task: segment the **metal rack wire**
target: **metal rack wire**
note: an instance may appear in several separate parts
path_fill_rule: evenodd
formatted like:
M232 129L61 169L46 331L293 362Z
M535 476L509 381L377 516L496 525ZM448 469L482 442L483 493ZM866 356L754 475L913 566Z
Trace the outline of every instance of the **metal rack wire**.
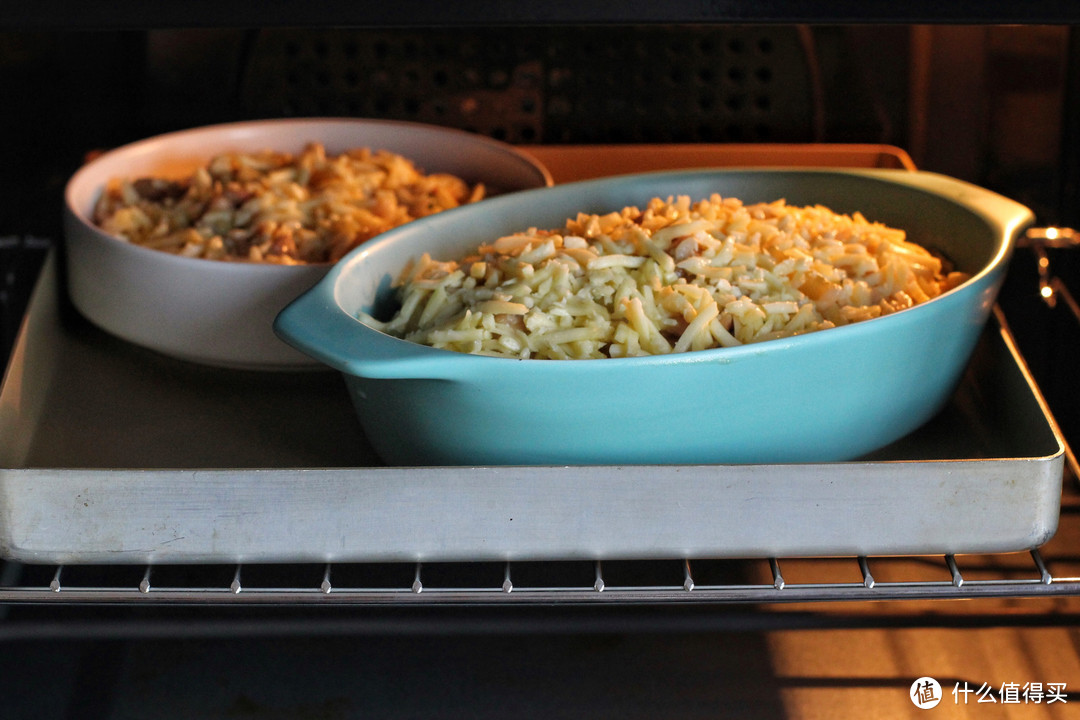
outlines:
M103 568L55 567L48 582L22 580L20 567L9 563L4 569L9 577L0 588L0 603L183 604L297 605L534 604L705 603L720 604L759 603L1068 596L1080 595L1080 577L1053 575L1041 552L1036 548L1020 566L992 568L993 577L967 577L956 557L949 555L921 558L927 570L945 575L942 579L910 578L879 580L870 567L881 558L844 558L838 563L858 566L852 581L816 578L810 581L788 582L780 559L736 561L733 566L744 581L712 582L696 572L697 561L683 560L663 563L681 566L681 581L639 580L622 568L624 579L609 576L602 561L591 562L591 582L574 581L584 576L582 563L553 563L548 566L565 565L558 584L519 584L514 562L502 564L502 582L465 584L455 582L442 568L444 577L435 584L428 583L428 569L439 570L420 563L389 568L378 567L326 565L321 568L321 580L307 584L295 581L303 568L274 568L292 580L267 582L256 579L267 570L256 566L207 566L199 568L197 582L157 584L154 577L162 569L149 566L127 570L142 573L137 583L108 585L101 582ZM398 584L353 582L373 569L384 579L389 569L403 579L410 572L412 581ZM208 579L216 573L219 578L231 574L227 583ZM759 572L766 563L768 572Z

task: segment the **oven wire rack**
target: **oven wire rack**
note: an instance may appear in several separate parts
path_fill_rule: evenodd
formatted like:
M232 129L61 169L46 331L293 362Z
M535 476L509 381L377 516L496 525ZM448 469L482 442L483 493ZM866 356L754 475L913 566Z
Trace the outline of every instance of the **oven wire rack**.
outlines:
M295 581L302 575L312 576L312 566L272 567L279 576L267 582L267 566L218 565L184 569L198 581L156 583L157 574L170 572L170 566L134 566L122 569L138 582L122 583L100 582L118 569L86 566L25 567L13 562L0 566L0 604L283 605L383 605L608 604L742 604L857 601L1080 596L1080 576L1055 576L1039 548L1026 554L1002 556L1009 562L978 563L970 578L962 568L964 559L949 555L904 559L924 566L915 579L879 580L872 569L875 562L889 563L890 558L853 557L829 560L831 569L825 576L790 582L784 575L785 561L778 559L724 561L738 576L757 578L725 583L712 582L697 573L698 564L709 566L711 561L648 561L639 564L647 569L634 578L634 562L616 561L617 572L609 573L607 561L545 563L564 572L557 584L518 583L516 567L536 564L507 562L501 565L501 582L467 584L453 581L454 573L476 576L473 564L395 564L391 567L329 564L317 567L321 576L308 583ZM657 580L656 565L680 566L681 581ZM363 583L349 580L374 570L380 578L395 575L403 582ZM851 568L851 581L836 581L836 568ZM583 581L564 582L573 575ZM927 580L934 572L944 577ZM1080 523L1080 516L1070 515L1070 519ZM486 563L484 570L497 569Z

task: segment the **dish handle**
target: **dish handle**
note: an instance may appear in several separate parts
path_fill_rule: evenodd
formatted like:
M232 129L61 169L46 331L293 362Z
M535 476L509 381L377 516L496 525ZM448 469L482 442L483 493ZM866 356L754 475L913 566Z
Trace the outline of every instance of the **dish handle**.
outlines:
M375 379L450 379L457 376L454 369L469 357L460 353L436 349L387 335L367 325L344 311L333 297L332 284L328 278L291 302L275 318L273 328L278 337L298 350L343 373Z
M1026 228L1034 223L1035 217L1031 209L1020 203L993 191L956 178L928 171L907 172L885 171L876 171L884 174L895 182L922 189L947 198L979 215L1001 233L1010 246L1016 241Z

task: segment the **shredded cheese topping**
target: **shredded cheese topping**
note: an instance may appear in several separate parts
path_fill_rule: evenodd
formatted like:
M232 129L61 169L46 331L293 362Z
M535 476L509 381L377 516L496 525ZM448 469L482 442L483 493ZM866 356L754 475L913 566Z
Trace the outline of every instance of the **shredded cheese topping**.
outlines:
M794 207L781 200L750 205L715 195L696 202L685 196L652 199L643 210L631 206L605 215L580 214L555 230L530 229L495 239L460 261L436 261L426 254L406 268L396 283L402 305L388 323L363 315L362 320L385 332L418 343L460 352L524 359L589 359L653 355L735 346L821 330L882 316L926 301L963 282L969 276L946 269L942 259L906 239L904 231L866 220L861 214L842 215L821 206Z
M153 177L111 180L94 208L93 221L108 234L147 247L196 258L295 265L333 262L373 236L414 219L483 199L486 191L483 184L472 185L447 173L424 174L410 159L390 151L356 147L338 155L328 155L321 143L311 142L298 154L270 151L220 154L179 181Z

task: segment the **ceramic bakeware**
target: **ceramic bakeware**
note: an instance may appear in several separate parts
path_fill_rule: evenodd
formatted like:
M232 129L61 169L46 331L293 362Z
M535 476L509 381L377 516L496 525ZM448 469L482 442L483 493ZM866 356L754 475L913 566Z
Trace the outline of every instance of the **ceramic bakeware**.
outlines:
M848 461L904 436L933 417L953 391L995 300L1016 235L1033 219L1028 208L991 192L939 174L898 170L807 170L743 169L640 174L580 182L495 199L482 206L462 208L396 229L345 257L319 284L285 309L275 322L279 334L294 346L342 372L367 437L382 458L392 464L460 465L771 463ZM834 329L743 346L657 356L579 361L520 360L479 356L430 348L386 335L359 321L359 312L385 316L395 304L392 285L409 261L427 252L436 260L460 259L480 244L529 227L556 228L579 212L602 214L675 194L704 199L714 192L751 203L782 198L795 205L823 204L840 213L856 212L907 231L909 239L942 252L972 279L929 302L883 317Z
M328 265L282 265L219 261L185 257L124 242L101 231L91 221L93 206L107 182L115 178L184 177L218 153L272 150L297 153L310 142L321 141L330 155L361 147L387 150L407 157L426 173L448 172L473 183L483 181L492 195L551 184L550 175L533 157L507 144L458 130L408 122L359 119L305 118L297 119L249 121L184 130L143 140L107 152L76 171L66 187L64 215L68 287L74 306L95 324L123 339L184 360L228 367L275 370L314 366L311 359L276 339L270 325L282 307L325 275Z

